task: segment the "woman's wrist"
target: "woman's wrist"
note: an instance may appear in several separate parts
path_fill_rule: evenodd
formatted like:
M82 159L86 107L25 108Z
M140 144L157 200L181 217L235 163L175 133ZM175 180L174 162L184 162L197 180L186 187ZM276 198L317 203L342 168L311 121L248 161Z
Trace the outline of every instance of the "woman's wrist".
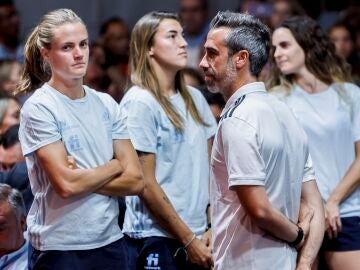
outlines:
M331 195L328 199L326 203L328 204L332 204L339 205L340 201L340 198L339 197L335 195Z

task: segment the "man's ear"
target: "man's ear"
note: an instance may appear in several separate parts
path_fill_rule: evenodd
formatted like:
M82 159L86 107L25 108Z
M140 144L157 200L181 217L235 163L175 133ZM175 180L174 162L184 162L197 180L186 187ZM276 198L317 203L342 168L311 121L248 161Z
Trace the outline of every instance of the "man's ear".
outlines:
M22 216L20 220L20 223L22 231L26 231L27 227L26 221L26 217L24 216Z
M249 61L249 54L247 50L241 50L235 54L235 66L239 69L243 68Z

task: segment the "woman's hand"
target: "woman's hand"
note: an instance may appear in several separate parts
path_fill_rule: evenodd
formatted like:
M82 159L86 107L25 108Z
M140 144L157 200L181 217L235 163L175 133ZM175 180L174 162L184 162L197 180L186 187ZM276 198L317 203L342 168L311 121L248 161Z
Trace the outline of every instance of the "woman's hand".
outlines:
M328 201L325 206L325 214L326 228L328 236L331 239L336 238L342 227L340 216L339 205L338 203L332 201Z

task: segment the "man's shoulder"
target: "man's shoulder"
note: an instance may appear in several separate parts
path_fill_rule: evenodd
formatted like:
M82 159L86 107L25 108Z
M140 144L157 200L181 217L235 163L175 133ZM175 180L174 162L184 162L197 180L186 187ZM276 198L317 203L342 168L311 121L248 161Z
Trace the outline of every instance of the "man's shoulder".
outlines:
M243 95L236 99L236 100L232 105L227 108L227 110L223 113L220 121L222 121L226 119L240 114L239 112L239 108L242 104L246 98L246 95Z
M258 117L271 111L271 103L267 100L269 95L267 94L260 98L256 97L251 94L246 94L236 99L236 101L224 112L222 116L222 120L233 117L241 118L242 119Z

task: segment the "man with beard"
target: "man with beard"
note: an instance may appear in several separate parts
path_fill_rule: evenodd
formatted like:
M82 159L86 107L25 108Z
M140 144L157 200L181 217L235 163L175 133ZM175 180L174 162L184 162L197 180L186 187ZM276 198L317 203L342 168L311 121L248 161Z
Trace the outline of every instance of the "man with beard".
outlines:
M289 109L274 97L266 93L264 84L257 81L257 77L268 59L270 40L268 27L250 15L227 12L219 12L212 21L205 45L205 54L200 64L205 74L205 79L209 89L213 91L220 91L227 102L221 116L213 147L211 161L211 193L214 267L218 270L257 269L310 269L320 246L324 229L324 215L322 203L317 187L308 147L307 137Z

